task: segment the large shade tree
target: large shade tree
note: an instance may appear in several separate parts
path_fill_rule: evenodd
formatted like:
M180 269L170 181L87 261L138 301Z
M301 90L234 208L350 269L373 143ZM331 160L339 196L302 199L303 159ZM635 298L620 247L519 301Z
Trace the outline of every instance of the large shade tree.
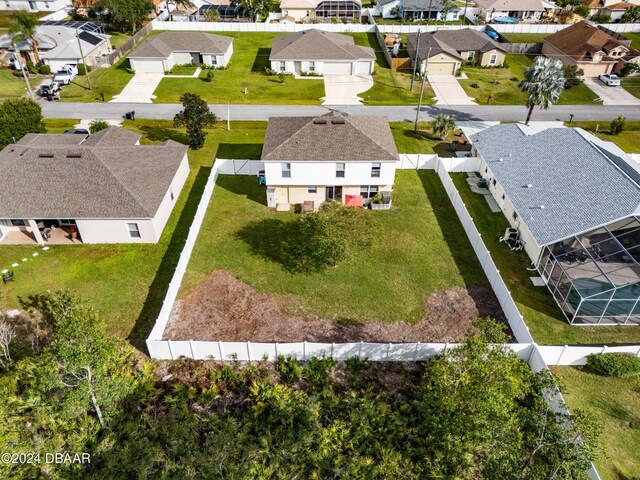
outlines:
M195 94L191 93L186 93L179 98L184 108L174 117L174 125L177 127L185 127L189 138L190 146L193 149L200 149L204 145L205 137L205 133L203 129L216 123L217 119L216 115L210 112L208 105L202 98Z
M12 15L13 25L8 33L16 34L13 39L14 44L27 39L31 44L33 49L35 64L40 63L39 46L36 36L36 29L39 23L38 19L35 15L23 10L17 10Z
M525 124L528 125L532 114L533 109L537 104L542 108L547 109L558 100L564 89L565 82L562 61L544 57L537 57L532 65L524 69L524 78L520 83L520 87L522 91L528 94L527 102L528 112Z
M116 27L130 27L133 34L144 21L148 18L150 13L154 11L154 5L152 0L98 0L93 4L92 11L95 14L103 15L106 21Z

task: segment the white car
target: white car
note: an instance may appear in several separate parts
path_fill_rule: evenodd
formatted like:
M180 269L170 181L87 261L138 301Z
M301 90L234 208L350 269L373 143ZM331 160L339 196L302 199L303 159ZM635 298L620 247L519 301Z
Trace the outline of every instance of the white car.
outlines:
M609 86L620 86L620 79L617 75L613 74L602 74L597 78L604 83Z
M55 74L53 78L53 81L58 83L62 85L67 85L71 83L73 81L74 77L73 73L69 70L58 70Z

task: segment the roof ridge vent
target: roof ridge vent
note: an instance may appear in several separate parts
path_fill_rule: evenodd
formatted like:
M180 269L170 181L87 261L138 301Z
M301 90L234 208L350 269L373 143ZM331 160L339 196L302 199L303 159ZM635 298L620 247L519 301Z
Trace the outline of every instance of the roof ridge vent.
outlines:
M533 187L533 185L531 184L527 184L526 187L527 188L529 189Z
M345 124L345 122L344 118L335 118L331 120L331 123L335 125L341 125Z
M327 119L321 118L318 118L314 119L313 123L317 125L326 125L327 123Z
M54 158L54 154L52 153L39 153L38 156L38 158Z
M82 158L82 153L68 153L66 156L66 158Z

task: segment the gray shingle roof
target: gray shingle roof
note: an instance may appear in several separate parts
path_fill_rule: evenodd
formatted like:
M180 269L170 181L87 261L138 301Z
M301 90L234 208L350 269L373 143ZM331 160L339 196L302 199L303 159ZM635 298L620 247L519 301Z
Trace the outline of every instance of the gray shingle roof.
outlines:
M277 36L274 40L269 60L344 60L375 59L375 54L372 48L355 45L353 37L315 29L311 29L294 34Z
M398 152L386 117L374 116L344 116L335 112L318 117L274 117L269 119L261 160L270 161L398 161Z
M142 136L122 127L112 126L95 133L90 136L81 144L85 146L134 146Z
M166 58L173 52L197 52L205 54L223 54L228 50L232 43L232 38L227 36L198 32L165 32L152 36L146 39L134 52L129 55L129 58Z
M85 219L108 218L153 218L187 150L187 146L171 141L158 145L136 146L129 142L123 144L99 142L95 145L65 145L55 142L62 137L77 137L77 135L48 135L52 139L48 145L41 141L26 145L9 145L0 152L0 189L3 193L3 200L0 204L0 218L68 218ZM100 136L118 135L112 132Z
M403 0L403 9L405 12L410 11L422 11L426 12L430 9L435 12L439 12L442 6L440 0Z
M80 145L88 136L84 134L41 134L29 133L17 141L16 145L27 146L42 146L46 147L51 146Z
M442 52L445 52L458 58L460 52L477 51L483 53L495 49L505 52L505 49L483 32L472 29L461 29L463 30L437 31L432 33L422 34L420 38L419 61L425 60L430 47L432 57ZM417 34L408 35L408 51L413 56L416 47L417 39Z
M589 139L589 134L578 129L552 128L527 136L517 124L495 126L474 135L470 139L486 162L518 213L520 218L528 227L539 245L545 245L623 218L637 211L640 204L640 185L621 171L609 157L621 162L625 161L612 154L604 155Z

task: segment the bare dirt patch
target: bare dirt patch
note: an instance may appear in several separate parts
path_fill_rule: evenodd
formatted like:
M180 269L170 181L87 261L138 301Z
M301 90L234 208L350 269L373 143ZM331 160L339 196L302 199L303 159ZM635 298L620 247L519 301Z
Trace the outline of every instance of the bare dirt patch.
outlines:
M229 271L216 271L185 298L177 301L164 334L164 338L174 340L281 342L352 342L359 341L382 342L458 342L468 333L475 319L487 316L502 320L503 315L498 302L490 287L455 288L432 293L425 299L426 317L416 325L405 322L388 323L371 321L345 324L317 317L287 316L272 297L259 293L236 278Z

